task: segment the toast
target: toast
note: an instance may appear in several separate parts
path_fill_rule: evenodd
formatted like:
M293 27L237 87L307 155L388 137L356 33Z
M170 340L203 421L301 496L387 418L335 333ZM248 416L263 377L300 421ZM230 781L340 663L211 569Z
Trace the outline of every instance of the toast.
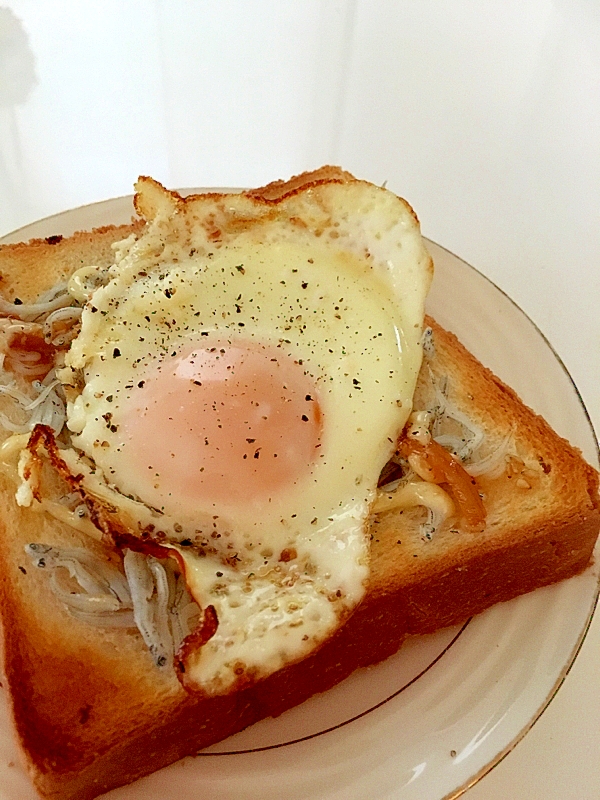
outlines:
M34 567L24 550L30 542L50 542L54 548L82 548L118 565L121 558L101 541L45 513L15 504L15 481L8 468L0 477L5 510L1 521L0 580L5 669L16 728L35 787L44 797L85 800L131 781L220 740L268 716L275 716L338 683L357 669L375 663L396 652L407 635L426 633L458 623L498 602L580 573L588 565L600 526L598 475L575 450L466 350L455 337L427 317L423 356L412 407L424 416L415 419L404 440L412 434L417 445L402 445L384 469L370 521L371 561L367 593L343 626L312 653L247 686L212 696L186 690L174 670L158 670L138 630L97 627L73 616L53 591L45 571ZM112 244L144 229L137 219L132 224L0 248L1 294L25 305L87 264L108 267L115 259ZM451 452L483 499L485 522L467 518L459 485L432 479L425 452L432 436ZM349 184L355 179L333 167L247 193L250 198L266 205L325 184ZM399 490L420 483L441 489L420 502L397 503ZM152 208L140 208L145 217L152 216Z

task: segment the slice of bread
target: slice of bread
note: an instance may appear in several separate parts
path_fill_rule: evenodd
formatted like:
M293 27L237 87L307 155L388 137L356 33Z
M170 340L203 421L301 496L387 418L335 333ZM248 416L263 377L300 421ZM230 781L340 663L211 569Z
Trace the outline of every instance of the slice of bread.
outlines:
M465 467L476 473L487 516L484 530L471 530L455 514L431 531L422 505L374 514L371 523L371 573L367 595L346 624L317 652L244 690L209 698L186 692L174 673L157 669L137 630L97 628L72 617L51 589L45 572L34 568L24 552L29 541L48 542L54 546L83 547L105 556L104 545L47 515L16 506L14 481L0 474L4 510L0 523L0 599L4 637L4 663L16 728L35 787L44 797L85 800L133 780L220 740L268 716L275 716L341 681L357 668L378 662L397 650L407 635L430 632L461 621L496 603L579 573L588 565L600 526L598 475L575 450L466 350L453 335L427 319L431 334L414 398L414 408L439 414L442 434L455 443L478 436L477 448L465 457ZM141 223L0 248L0 288L5 299L28 302L85 264L110 265L113 257L112 243L140 230ZM266 203L325 182L351 182L353 177L332 167L248 193Z

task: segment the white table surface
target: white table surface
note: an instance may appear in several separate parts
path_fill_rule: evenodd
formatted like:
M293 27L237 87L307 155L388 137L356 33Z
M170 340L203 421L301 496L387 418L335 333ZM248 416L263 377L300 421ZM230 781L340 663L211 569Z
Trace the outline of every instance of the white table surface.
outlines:
M412 202L426 235L475 265L513 298L542 329L574 377L597 431L600 425L600 5L594 0L419 0L202 0L106 0L84 4L73 0L4 0L0 8L0 235L60 210L128 193L138 174L150 174L170 187L257 185L327 163L336 163L373 182L383 182ZM600 617L596 617L580 654L557 697L522 742L467 795L468 800L599 798L600 788Z

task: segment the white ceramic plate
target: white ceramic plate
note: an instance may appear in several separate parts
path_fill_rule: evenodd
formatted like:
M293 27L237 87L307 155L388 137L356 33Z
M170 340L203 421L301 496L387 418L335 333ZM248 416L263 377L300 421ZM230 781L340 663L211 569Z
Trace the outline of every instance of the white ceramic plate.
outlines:
M458 797L508 753L533 724L558 690L582 643L597 601L599 564L578 577L493 608L458 628L410 640L396 656L375 667L357 672L342 684L275 719L266 720L199 754L105 796L113 800L191 800L198 797L218 797L222 800L313 800L375 800L383 797L398 800L439 800ZM579 447L590 462L598 465L598 446L587 415L568 373L539 331L515 304L483 276L443 248L429 242L437 270L427 309L442 325L453 330L472 352L512 387L562 435ZM125 221L131 217L131 198L120 198L70 211L27 226L1 241L17 241ZM0 800L29 800L36 796L21 768L9 729L4 696L0 708Z

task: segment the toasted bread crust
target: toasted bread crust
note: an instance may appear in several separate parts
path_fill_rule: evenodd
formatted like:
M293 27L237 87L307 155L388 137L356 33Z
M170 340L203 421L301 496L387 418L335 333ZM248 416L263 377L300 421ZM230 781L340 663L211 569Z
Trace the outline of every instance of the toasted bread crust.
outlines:
M357 668L379 661L396 651L408 634L429 632L461 621L493 604L578 573L588 564L600 526L598 475L567 442L561 439L507 387L480 364L453 336L428 319L434 331L436 353L426 368L447 377L456 404L467 410L490 435L500 439L514 430L518 457L534 465L528 474L529 488L517 487L512 475L481 482L488 510L488 527L481 535L448 528L428 542L419 535L419 513L389 513L372 522L372 571L368 595L344 627L316 653L245 690L207 700L185 692L173 674L157 670L137 633L96 629L73 619L53 594L44 573L25 563L24 545L32 539L91 546L84 536L43 515L16 507L11 500L15 488L6 480L0 483L7 510L0 521L0 595L5 647L4 660L16 727L36 787L44 796L61 800L85 800L137 778L222 739L267 716L275 716L339 682ZM0 248L1 291L10 299L16 295L27 301L86 263L109 264L112 260L111 244L139 229L142 222L126 226L99 229L53 243L43 240ZM329 167L247 193L258 202L273 203L285 196L322 182L345 182L356 179L335 167ZM425 371L416 398L426 402Z
M71 237L51 236L44 239L35 239L28 242L0 246L0 291L5 299L12 300L17 296L24 300L33 300L41 293L64 280L78 268L91 264L90 257L97 263L112 264L113 256L112 244L140 230L144 223L136 219L130 225L106 226L88 231L77 232Z

